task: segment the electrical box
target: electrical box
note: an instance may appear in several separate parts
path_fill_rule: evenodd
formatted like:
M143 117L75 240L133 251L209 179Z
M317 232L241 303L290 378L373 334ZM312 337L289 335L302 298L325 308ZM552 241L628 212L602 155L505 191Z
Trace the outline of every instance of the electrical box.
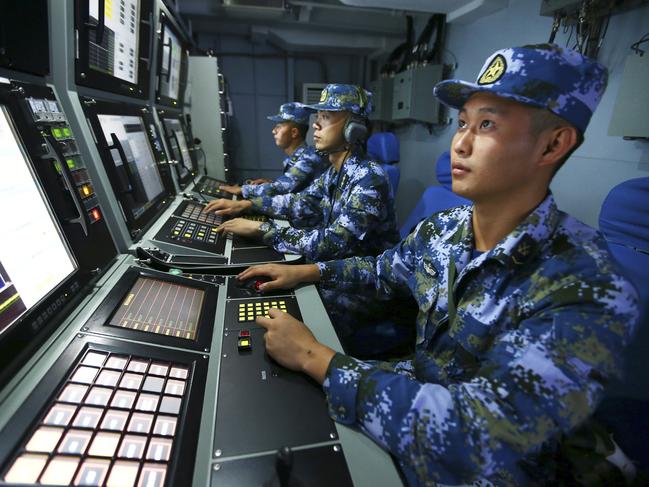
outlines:
M392 120L410 120L431 123L439 123L440 113L440 104L433 96L433 88L437 82L441 81L443 73L443 65L431 65L416 68L399 73L393 78Z
M381 78L370 83L369 88L373 95L372 102L374 108L373 112L369 115L370 120L388 121L392 121L392 107L393 85L394 78Z
M555 14L566 15L578 12L580 7L583 2L582 0L542 0L540 11L540 15L545 16L554 16Z
M649 55L630 54L627 58L610 122L608 131L608 135L615 136L638 137L649 137L649 86L647 82L649 78Z

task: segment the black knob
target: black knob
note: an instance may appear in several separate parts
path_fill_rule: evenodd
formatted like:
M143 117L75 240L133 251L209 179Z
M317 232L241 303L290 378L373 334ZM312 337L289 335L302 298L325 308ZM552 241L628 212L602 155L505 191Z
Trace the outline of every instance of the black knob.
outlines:
M280 487L290 487L290 479L293 463L293 453L290 447L284 446L277 451L275 465L276 470L280 485Z

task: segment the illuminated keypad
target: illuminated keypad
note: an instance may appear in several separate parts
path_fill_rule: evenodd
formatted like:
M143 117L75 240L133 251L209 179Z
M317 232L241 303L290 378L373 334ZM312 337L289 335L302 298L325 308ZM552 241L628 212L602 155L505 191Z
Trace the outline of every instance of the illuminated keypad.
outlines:
M116 354L99 350L89 350L82 359L73 365L72 371L55 396L48 403L44 414L20 446L13 461L0 477L2 484L75 485L118 485L162 487L168 474L173 448L178 448L178 425L182 424L182 407L188 396L190 370L184 363L162 362L142 356Z
M281 300L274 301L239 303L238 308L238 321L241 322L254 321L257 316L268 316L269 310L271 308L279 309L280 311L287 312L287 308L286 301Z
M205 242L207 243L216 244L219 237L216 226L210 226L186 220L180 219L174 226L171 231L171 239L187 242L192 241Z
M203 212L203 206L191 203L188 203L181 215L182 218L191 220L212 225L219 225L223 222L223 218L213 213L207 213Z

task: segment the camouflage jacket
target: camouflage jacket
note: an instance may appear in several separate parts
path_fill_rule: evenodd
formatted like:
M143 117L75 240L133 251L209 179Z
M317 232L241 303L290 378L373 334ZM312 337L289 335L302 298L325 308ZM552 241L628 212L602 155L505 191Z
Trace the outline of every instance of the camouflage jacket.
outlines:
M260 211L274 217L287 218L290 224L287 228L271 222L269 231L264 234L263 242L282 253L301 254L310 260L339 258L355 255L376 255L399 241L393 202L387 177L383 169L375 162L355 154L348 157L338 172L331 166L305 190L296 194L291 193L272 197L265 196L251 199L254 211Z
M322 157L316 152L315 148L303 144L297 148L291 156L285 158L283 162L283 168L284 174L280 176L271 183L256 185L242 185L242 197L248 199L255 197L272 196L282 194L299 192L305 188L314 180L322 174L330 165L326 157Z
M516 229L491 250L472 259L473 239L470 205L438 213L423 221L402 243L377 257L353 258L319 264L323 283L336 283L340 290L375 290L378 297L388 297L404 291L411 293L418 304L416 351L412 359L399 362L362 362L339 353L333 358L323 385L333 419L346 424L356 424L397 458L411 485L461 484L487 480L496 485L530 485L529 464L538 474L540 453L582 424L600 401L606 378L619 375L624 348L637 318L637 296L635 290L618 272L599 233L558 210L551 194ZM456 313L449 318L449 260L454 259L457 276L452 287Z

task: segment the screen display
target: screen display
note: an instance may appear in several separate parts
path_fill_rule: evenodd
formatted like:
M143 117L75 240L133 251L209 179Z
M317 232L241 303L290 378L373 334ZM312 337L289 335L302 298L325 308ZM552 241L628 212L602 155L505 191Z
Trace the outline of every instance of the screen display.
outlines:
M143 121L140 117L119 115L98 115L99 122L111 152L112 158L124 185L129 187L128 193L132 196L132 206L131 211L136 219L151 206L153 201L165 191L161 177L148 139ZM122 161L122 156L113 141L112 134L116 136L123 150L126 161Z
M76 270L77 266L32 172L27 158L11 125L8 113L4 107L0 107L0 197L0 227L2 231L0 241L0 335L21 316L45 297Z
M136 84L138 77L139 35L140 0L104 0L104 23L103 36L98 42L96 29L89 29L89 64L90 68L110 75L130 83ZM97 25L99 16L99 0L89 0L90 25Z
M165 28L163 32L162 53L160 76L160 95L176 100L178 99L179 95L181 68L182 47L176 36L169 28Z
M178 162L182 164L186 170L181 176L185 175L187 171L192 171L193 169L191 158L185 135L180 122L178 119L169 119L165 118L163 121L166 131L169 135L169 141L174 152L174 157L178 159Z
M204 299L204 291L196 288L167 282L156 279L140 277L135 283L109 322L109 325L192 340L196 340L200 314Z

